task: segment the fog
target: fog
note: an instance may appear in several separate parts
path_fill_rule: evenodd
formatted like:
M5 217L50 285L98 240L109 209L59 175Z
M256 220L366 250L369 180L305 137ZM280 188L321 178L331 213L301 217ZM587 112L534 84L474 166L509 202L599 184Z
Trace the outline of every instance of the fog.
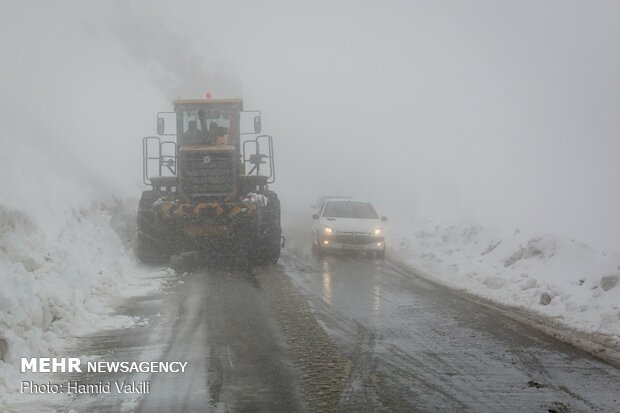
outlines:
M311 212L308 206L321 194L350 194L374 201L393 226L404 226L408 215L420 215L444 221L467 220L485 225L556 233L590 243L593 247L620 251L620 196L617 191L620 118L620 49L620 4L612 1L499 2L495 1L361 2L206 2L30 2L26 5L3 1L1 86L2 137L58 145L84 181L124 196L141 191L141 137L155 133L155 112L170 109L173 97L202 97L208 90L216 97L243 96L246 108L262 110L264 132L274 135L277 179L274 189L279 192L287 209Z

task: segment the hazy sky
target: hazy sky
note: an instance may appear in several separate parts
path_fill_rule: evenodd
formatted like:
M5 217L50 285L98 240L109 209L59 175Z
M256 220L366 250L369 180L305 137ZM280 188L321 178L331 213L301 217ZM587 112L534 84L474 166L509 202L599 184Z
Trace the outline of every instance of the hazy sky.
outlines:
M149 127L141 135L154 133L154 112L172 108L168 101L177 96L201 96L208 90L217 96L234 95L244 97L247 109L262 109L264 131L275 135L278 179L275 187L289 206L309 205L316 196L330 192L368 197L380 204L383 213L397 217L410 211L440 218L463 218L490 225L563 234L620 251L619 139L620 121L620 3L613 1L410 1L302 2L269 1L77 2L28 2L31 7L3 1L3 8L14 12L4 30L13 35L9 46L26 54L19 72L33 77L40 73L41 51L56 76L31 89L31 82L15 83L16 72L3 67L2 81L33 94L47 94L78 90L97 82L106 86L105 98L90 102L88 108L107 115L106 134L114 132L113 116L122 120L124 138L114 139L120 163L129 167L141 149L139 128ZM63 67L82 62L84 66L64 77ZM73 107L78 117L85 118L84 109Z

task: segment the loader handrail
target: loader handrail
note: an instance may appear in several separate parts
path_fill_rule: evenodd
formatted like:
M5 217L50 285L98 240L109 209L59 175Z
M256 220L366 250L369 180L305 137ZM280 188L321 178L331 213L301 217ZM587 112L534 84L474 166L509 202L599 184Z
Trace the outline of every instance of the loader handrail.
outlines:
M162 176L163 168L166 167L172 175L176 175L176 169L177 147L176 142L172 141L162 141L159 137L149 136L143 138L143 183L146 185L152 185L149 172L149 161L157 161L157 168L158 176ZM168 146L172 146L173 149L172 154L164 154L163 149ZM149 145L149 142L157 142L154 144ZM149 150L151 147L151 152Z
M243 142L243 162L253 166L247 174L251 175L255 173L260 176L260 165L265 164L264 159L269 159L269 175L265 175L267 179L266 183L269 184L275 182L275 166L273 150L273 138L269 135L260 135L252 140L247 140ZM261 141L265 140L267 141L268 153L266 154L261 153ZM254 153L249 153L246 149L246 144L254 144Z

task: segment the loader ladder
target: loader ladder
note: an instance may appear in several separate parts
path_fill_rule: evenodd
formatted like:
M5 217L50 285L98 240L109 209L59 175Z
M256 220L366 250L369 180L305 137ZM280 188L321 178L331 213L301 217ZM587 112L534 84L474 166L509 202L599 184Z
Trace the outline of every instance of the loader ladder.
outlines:
M177 149L176 142L172 141L163 141L158 137L151 137L143 137L143 181L145 185L151 185L151 177L156 176L164 176L164 172L168 176L176 176L176 171ZM150 173L154 167L158 171L156 175Z

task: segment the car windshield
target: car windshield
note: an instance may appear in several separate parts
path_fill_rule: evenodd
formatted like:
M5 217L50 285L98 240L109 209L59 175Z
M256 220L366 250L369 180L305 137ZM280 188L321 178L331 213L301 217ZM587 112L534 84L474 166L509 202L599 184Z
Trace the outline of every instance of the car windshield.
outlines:
M323 217L342 218L372 219L379 218L374 208L371 204L366 202L344 201L331 201L327 203L323 212Z

